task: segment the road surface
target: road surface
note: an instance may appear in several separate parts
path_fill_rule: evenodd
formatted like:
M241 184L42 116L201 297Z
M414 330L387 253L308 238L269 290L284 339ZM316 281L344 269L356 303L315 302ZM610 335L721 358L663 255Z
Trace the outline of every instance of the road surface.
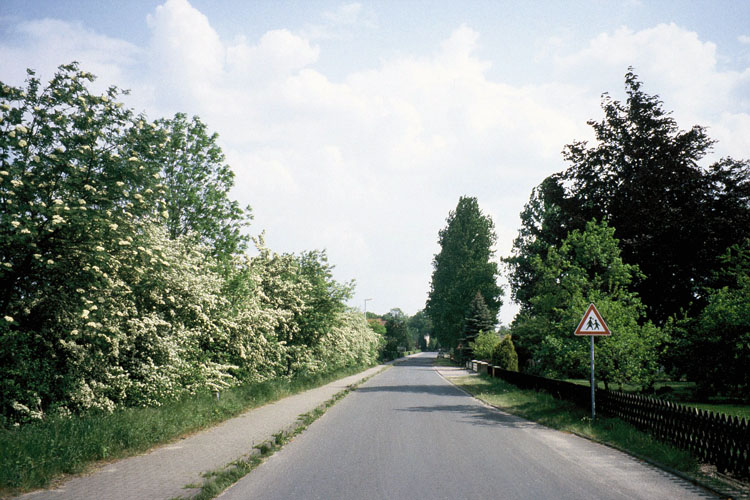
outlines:
M219 497L223 500L256 499L523 499L674 499L715 498L706 492L678 478L617 451L575 436L548 429L486 406L449 383L433 368L431 355L426 353L393 367L372 379L331 408L327 413L281 450Z

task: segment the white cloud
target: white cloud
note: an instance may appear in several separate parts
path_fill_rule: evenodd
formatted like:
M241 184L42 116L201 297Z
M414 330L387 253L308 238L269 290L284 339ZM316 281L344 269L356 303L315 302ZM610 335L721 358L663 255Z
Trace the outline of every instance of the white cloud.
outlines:
M224 73L224 63L226 56L226 50L218 35L212 28L206 16L195 9L185 0L168 0L162 5L157 7L153 14L148 15L147 22L152 32L152 37L148 61L150 66L150 77L153 81L155 92L155 98L164 103L175 105L192 100L201 101L215 92L215 86L221 84Z
M12 42L0 45L0 58L3 62L3 81L15 84L22 83L26 75L26 68L33 68L40 77L50 78L59 65L77 60L83 68L99 77L98 87L106 87L115 82L118 86L127 88L129 82L126 76L130 68L140 61L143 54L142 49L130 43L94 32L80 24L45 18L39 20L27 21L8 28Z
M306 40L295 35L285 29L270 31L264 34L257 45L249 45L243 40L238 43L227 48L227 65L233 77L255 79L262 76L266 78L272 77L285 76L316 62L320 51L318 47L313 46Z
M325 46L322 31L274 29L250 41L242 35L231 40L222 39L205 16L185 0L169 0L147 17L152 36L148 46L138 47L62 21L45 20L16 27L23 35L15 46L0 46L4 74L27 66L52 65L49 47L59 43L68 59L80 59L85 69L101 75L101 81L133 88L133 96L153 118L178 111L199 115L219 137L237 177L234 193L242 205L251 204L255 214L254 232L266 229L268 246L281 252L326 247L339 279L358 278L360 296L374 297L373 311L401 307L411 314L423 306L429 284L432 257L437 250L437 233L461 195L478 196L481 207L495 219L500 256L508 253L519 224L518 215L533 188L548 174L565 168L559 153L566 143L591 136L585 120L600 117L599 96L602 91L621 92L626 67L634 64L647 92L661 94L683 128L699 123L711 126L709 133L722 141L721 146L738 157L747 156L750 133L748 71L724 71L717 68L717 46L676 25L660 25L638 32L624 28L597 36L579 50L566 52L564 43L539 56L535 64L549 64L551 76L548 82L519 86L489 79L490 62L477 56L482 35L465 24L458 27L428 54L408 54L381 60L379 66L348 73L334 81L315 66ZM361 24L367 16L357 3L323 16L332 32ZM505 307L501 317L509 323L513 308Z
M558 77L570 80L588 80L590 86L608 91L615 96L621 96L623 87L622 76L628 66L633 66L643 83L646 93L661 95L667 110L673 110L679 126L685 129L697 124L708 126L712 137L719 140L717 150L720 154L747 155L747 148L738 148L743 141L737 141L733 135L715 134L716 131L733 131L733 125L750 120L750 67L740 71L719 68L717 46L713 42L701 40L697 33L672 24L660 24L652 28L634 32L625 26L611 34L603 33L591 40L588 46L576 52L558 55L555 60Z

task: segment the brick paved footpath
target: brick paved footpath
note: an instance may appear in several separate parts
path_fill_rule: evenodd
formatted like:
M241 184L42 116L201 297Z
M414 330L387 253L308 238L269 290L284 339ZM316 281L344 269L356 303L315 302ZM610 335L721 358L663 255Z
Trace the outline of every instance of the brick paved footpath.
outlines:
M49 490L38 490L19 497L25 500L130 500L134 499L155 500L165 500L177 497L189 498L199 492L199 488L185 489L188 484L202 485L203 480L202 473L220 468L250 453L255 445L271 440L274 434L294 428L299 416L313 410L347 387L375 374L382 369L382 365L311 390L250 410L219 425L186 438L164 445L159 446L144 454L123 459L102 467L87 475L75 477Z

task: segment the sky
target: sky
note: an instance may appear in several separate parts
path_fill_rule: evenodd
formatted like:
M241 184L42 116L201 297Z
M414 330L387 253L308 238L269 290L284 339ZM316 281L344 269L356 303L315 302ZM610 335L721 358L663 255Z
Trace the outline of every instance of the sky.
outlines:
M632 65L648 94L658 94L682 130L701 124L718 143L708 162L726 156L750 158L750 2L742 1L445 1L397 0L351 3L333 1L149 0L0 0L0 81L20 86L29 67L48 80L58 65L79 60L82 69L97 75L96 91L112 85L131 90L125 104L153 119L180 112L199 116L215 133L236 176L232 196L253 211L252 235L264 232L266 244L277 253L325 249L339 281L357 281L353 306L383 313L397 306L410 315L423 308L429 291L433 257L439 250L438 233L461 196L474 196L495 225L497 258L509 255L520 225L519 215L533 190L545 177L568 167L560 154L566 144L593 138L587 120L602 120L601 95L606 92L617 99L624 99L624 75ZM517 311L508 289L498 319L509 325Z

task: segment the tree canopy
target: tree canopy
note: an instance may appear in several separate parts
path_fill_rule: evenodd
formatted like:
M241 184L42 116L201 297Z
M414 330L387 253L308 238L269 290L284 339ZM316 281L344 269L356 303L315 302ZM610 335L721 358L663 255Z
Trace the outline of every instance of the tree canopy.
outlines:
M249 237L241 232L250 220L250 208L241 209L236 201L229 198L229 192L234 183L234 173L225 162L224 154L217 143L218 133L209 133L206 125L196 115L189 121L184 113L176 113L173 118L156 120L156 126L165 133L164 141L157 150L159 163L166 188L164 196L168 234L173 240L179 236L191 236L211 249L215 255L225 258L245 250Z
M492 248L496 240L492 219L481 212L476 197L461 197L455 210L448 215L446 227L439 231L440 252L434 257L431 287L426 305L425 311L432 321L434 334L443 347L456 347L464 331L464 319L475 296L479 291L484 299L494 326L499 309L502 303L502 290L497 283L498 265L494 260L494 252Z
M471 302L468 310L464 319L464 338L467 342L473 340L481 332L492 332L496 323L496 318L493 317L481 293L477 292Z
M631 289L632 280L640 275L637 266L626 264L621 257L618 242L614 237L615 230L603 222L589 221L584 231L573 230L559 247L551 247L545 256L533 256L531 265L538 278L529 307L514 320L513 334L521 365L530 370L556 377L585 376L588 359L588 343L572 334L590 303L595 303L613 334L609 337L597 339L597 378L606 382L630 383L649 385L656 375L659 347L664 339L660 329L647 322L643 323L645 311L637 295Z
M393 308L384 316L386 333L385 336L385 351L392 354L400 349L407 350L413 347L409 336L407 323L408 319L406 314L398 308Z
M686 131L680 129L659 98L645 93L638 78L631 69L625 76L626 102L618 102L605 93L602 100L604 119L590 122L596 137L596 144L579 141L566 146L563 154L570 166L567 170L549 177L535 190L522 215L522 228L514 245L513 255L507 259L513 295L524 308L528 307L537 277L531 269L530 260L533 255L543 256L550 246L558 246L572 229L582 230L591 219L604 220L617 229L625 261L639 266L644 275L633 284L653 319L661 323L682 310L697 311L706 303L700 288L709 283L720 265L717 259L730 245L741 242L750 235L750 164L727 157L704 168L700 162L711 150L713 144L704 127L695 126Z
M672 327L672 355L668 358L676 376L686 375L689 379L697 382L699 397L705 397L719 393L747 399L750 386L750 373L747 368L750 364L750 240L746 240L743 244L730 247L720 259L723 266L716 276L717 285L706 288L707 306L695 317L684 317L677 319Z

